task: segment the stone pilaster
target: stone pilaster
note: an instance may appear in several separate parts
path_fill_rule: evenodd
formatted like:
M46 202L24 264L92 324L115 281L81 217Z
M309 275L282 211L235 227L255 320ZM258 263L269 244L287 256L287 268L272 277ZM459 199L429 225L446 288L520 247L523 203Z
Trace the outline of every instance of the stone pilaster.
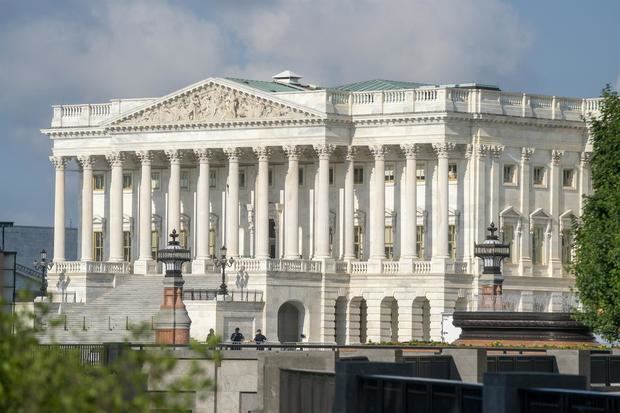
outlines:
M490 192L489 196L490 200L489 223L492 222L499 224L499 211L500 191L502 183L501 180L500 162L503 154L504 149L504 145L494 145L489 148L489 150L491 157L491 173L490 175L491 181L489 185Z
M579 189L580 193L579 206L579 216L582 216L583 212L584 202L585 201L584 197L590 195L591 174L590 167L591 152L582 152L580 156L580 174Z
M519 273L523 275L532 275L532 270L530 237L530 221L529 217L530 211L530 195L531 189L530 166L530 159L534 152L534 148L527 147L523 147L522 152L520 165L521 169L520 184L520 199L522 219L521 227L520 248Z
M562 266L560 254L560 240L559 226L560 204L559 200L561 193L561 171L560 160L564 154L564 150L552 150L551 155L551 178L549 187L550 199L551 229L551 236L549 240L550 250L550 257L548 269L550 276L561 276L562 272Z

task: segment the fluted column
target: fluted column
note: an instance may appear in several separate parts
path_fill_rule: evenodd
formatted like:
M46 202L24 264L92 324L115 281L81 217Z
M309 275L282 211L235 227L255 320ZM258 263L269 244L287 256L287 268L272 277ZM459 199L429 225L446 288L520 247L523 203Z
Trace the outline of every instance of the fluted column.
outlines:
M345 171L344 194L344 260L350 260L355 258L354 243L354 160L356 153L356 147L352 146L348 146L346 154L345 163L346 171Z
M417 233L416 229L417 219L417 182L416 169L417 147L414 143L401 145L401 150L405 153L406 159L405 199L405 203L402 215L404 223L404 229L402 234L401 259L412 259L416 257L416 239Z
M199 162L199 170L197 186L196 237L196 260L205 260L209 259L209 240L210 218L210 201L209 184L210 164L213 154L211 149L195 149L194 153Z
M530 211L530 196L531 190L530 167L530 161L531 157L534 152L534 148L523 147L521 156L520 199L522 219L522 223L520 243L520 259L519 264L520 266L519 273L523 275L531 275L532 264L531 260L530 233L530 221L529 217Z
M564 150L552 150L551 157L551 171L550 194L551 233L550 246L550 264L548 268L550 276L561 275L560 239L559 228L559 222L560 208L559 198L561 194L561 182L560 171L561 173L560 160L564 154Z
M123 168L124 154L121 152L112 152L105 155L111 169L111 177L109 203L110 207L109 220L109 261L114 262L123 262L123 188L122 184L123 178Z
M489 220L499 225L499 202L500 198L499 194L501 182L500 181L500 162L504 148L502 145L495 145L490 147L491 161L491 181L489 186L490 188L490 215Z
M61 262L65 261L65 176L66 158L59 156L53 156L49 158L55 168L55 192L54 215L54 241L53 262Z
M370 260L383 260L385 257L385 167L385 159L386 147L379 145L369 147L375 161L374 170L371 185L372 185L370 193L372 198L370 205L371 210L370 225Z
M81 196L82 200L81 223L81 261L93 261L93 173L94 157L86 155L87 156L79 156L78 160L82 168L82 192Z
M145 274L148 272L148 262L152 261L151 243L152 221L152 199L151 174L152 168L153 152L145 150L136 152L136 155L141 163L141 175L139 199L139 255L138 259L134 264L134 273Z
M298 205L299 167L300 147L293 145L283 146L283 148L288 158L288 170L285 182L285 229L284 258L289 259L299 258Z
M432 144L437 155L438 161L437 177L438 181L437 186L437 196L435 204L436 206L433 210L433 227L434 231L433 242L433 258L441 259L445 259L449 258L448 247L448 222L449 212L448 208L449 204L448 159L448 154L454 147L453 143Z
M167 150L165 153L169 160L170 164L170 172L168 190L168 233L171 233L174 228L179 233L181 229L180 226L180 165L182 157L182 152L178 150Z
M255 254L256 258L269 258L269 217L268 213L269 209L269 190L268 181L270 148L262 146L253 148L258 160L258 173L256 183L256 190L255 241Z
M330 156L334 149L334 145L324 144L313 146L319 159L318 172L319 177L318 188L318 203L317 214L316 237L315 258L329 258L331 255L329 241L329 162Z
M229 162L229 171L228 175L227 188L226 223L226 240L227 254L231 257L239 257L239 162L240 152L239 148L234 148L225 148L224 151L228 158Z

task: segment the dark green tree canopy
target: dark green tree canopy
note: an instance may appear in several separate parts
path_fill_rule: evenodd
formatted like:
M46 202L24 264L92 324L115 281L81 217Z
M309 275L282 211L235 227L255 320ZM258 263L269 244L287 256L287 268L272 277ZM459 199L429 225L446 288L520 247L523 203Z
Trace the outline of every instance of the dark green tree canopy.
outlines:
M576 233L575 258L573 268L576 278L576 285L582 307L576 314L577 318L608 340L617 341L620 337L620 96L608 87L603 92L603 97L600 116L588 119L592 138L593 152L590 160L593 192L586 200L582 217Z

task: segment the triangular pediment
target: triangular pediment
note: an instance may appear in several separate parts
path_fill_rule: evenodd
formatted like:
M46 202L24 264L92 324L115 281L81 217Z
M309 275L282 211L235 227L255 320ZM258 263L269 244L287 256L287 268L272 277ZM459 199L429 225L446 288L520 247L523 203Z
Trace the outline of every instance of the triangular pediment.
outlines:
M226 79L212 78L198 83L163 97L110 120L107 126L114 127L153 127L171 125L195 125L226 122L251 122L267 120L302 120L323 118L324 114L314 110L300 106L272 96L267 93L239 85Z
M504 218L513 218L518 219L516 218L521 218L521 215L514 207L510 206L500 212L500 216Z

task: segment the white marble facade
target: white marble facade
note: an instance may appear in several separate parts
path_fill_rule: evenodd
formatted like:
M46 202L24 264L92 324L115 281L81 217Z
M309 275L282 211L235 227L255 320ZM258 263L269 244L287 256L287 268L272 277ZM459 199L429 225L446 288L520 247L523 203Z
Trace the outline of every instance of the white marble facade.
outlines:
M299 78L285 75L266 83L212 77L157 99L112 100L109 104L55 105L51 127L42 131L52 139L56 176L55 229L65 228L64 173L67 161L77 162L82 172L79 262L65 262L63 230L54 232L55 272L157 274L151 250L163 247L172 228L177 229L195 258L187 272L209 275L211 258L225 244L229 255L237 258L237 267L253 275L249 287L265 291L268 298L261 317L265 328L276 328L278 308L288 301L298 307L304 318L302 331L313 340L348 342L439 338L453 309L472 307L477 291L478 262L473 256L473 243L483 241L488 224L493 220L512 247L512 257L505 264L505 293L517 310L561 310L573 282L563 265L570 260L571 222L581 214L582 196L590 191L588 130L581 117L597 110L598 99L577 99L509 93L485 86L422 86L410 89L359 91L314 88L298 83Z

